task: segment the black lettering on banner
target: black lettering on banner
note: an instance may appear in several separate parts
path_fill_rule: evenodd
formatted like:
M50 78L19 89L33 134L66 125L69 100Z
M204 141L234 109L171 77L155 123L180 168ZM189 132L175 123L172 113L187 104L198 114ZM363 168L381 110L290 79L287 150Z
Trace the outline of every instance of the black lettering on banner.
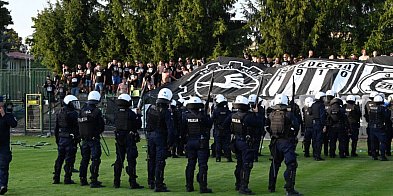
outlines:
M347 71L342 71L340 75L343 77L347 77L348 73Z
M296 75L302 75L303 73L303 69L297 69L296 71Z
M324 70L320 69L322 70L319 70L319 75L322 75Z

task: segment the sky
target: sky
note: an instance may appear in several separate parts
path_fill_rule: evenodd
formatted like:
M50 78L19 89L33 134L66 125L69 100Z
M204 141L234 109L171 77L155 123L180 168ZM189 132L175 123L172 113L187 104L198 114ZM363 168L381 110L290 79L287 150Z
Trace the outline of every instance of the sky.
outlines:
M31 17L36 17L38 13L48 6L48 1L53 3L57 0L4 0L10 3L6 6L8 10L10 10L12 18L14 24L9 26L9 28L13 28L23 40L24 43L25 38L33 34L34 29L30 27L34 26ZM236 19L243 18L240 12L241 8L241 4L245 0L239 0L235 6L235 10L237 10Z

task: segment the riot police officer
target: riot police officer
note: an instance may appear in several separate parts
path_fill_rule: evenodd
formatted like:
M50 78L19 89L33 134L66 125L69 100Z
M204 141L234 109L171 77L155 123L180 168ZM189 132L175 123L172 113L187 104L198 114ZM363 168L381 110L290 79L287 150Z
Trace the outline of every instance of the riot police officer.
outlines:
M183 156L186 154L184 153L185 149L186 139L186 135L185 131L184 131L180 129L179 132L178 138L177 140L178 142L176 146L177 146L177 155L182 156ZM181 118L181 114L186 110L185 103L185 99L181 98L177 100L177 109L176 109L180 115ZM178 126L181 127L181 125Z
M65 160L64 172L65 170L64 180L64 184L75 184L75 182L71 179L73 166L74 166L77 149L77 143L79 143L79 135L78 118L78 114L76 110L80 109L79 101L75 96L71 95L67 95L63 100L64 106L59 112L56 116L56 123L54 132L56 140L58 147L58 156L55 162L54 171L53 184L60 184L60 176L62 165Z
M392 121L390 121L388 125L386 127L387 138L386 149L386 154L387 156L391 156L391 146L393 135L393 128ZM393 116L393 95L389 95L388 98L388 103L387 107L390 113L391 117Z
M371 138L371 145L372 151L371 149L373 159L378 161L378 156L376 152L379 150L374 148L377 146L373 143L378 143L380 147L379 149L380 151L381 161L387 161L386 154L386 131L385 126L388 120L389 122L390 120L390 115L386 107L384 107L383 102L384 104L384 99L379 95L378 95L374 97L373 101L375 105L372 106L368 108L370 134Z
M257 95L255 94L250 94L248 98L251 108L259 107L258 108L258 112L262 122L261 128L256 130L254 138L255 138L254 145L255 150L254 161L257 162L258 162L258 152L261 144L261 140L263 143L263 139L266 133L264 128L265 120L265 108L261 105L262 101L262 99L260 96L258 99L258 103L256 103Z
M140 137L138 131L141 127L142 124L140 111L137 108L137 114L130 109L131 103L131 97L127 94L121 94L116 101L117 109L115 116L115 124L116 128L115 132L116 148L116 160L114 164L114 188L120 188L120 181L123 164L127 153L127 158L128 166L125 167L126 172L129 176L129 183L131 189L140 189L145 187L138 184L136 180L137 177L136 172L136 167L138 154L138 150L136 144L140 141Z
M155 192L167 192L169 191L164 183L164 171L166 163L165 161L167 157L168 147L172 146L175 138L174 131L174 124L173 119L171 113L168 108L172 98L172 92L169 88L164 88L159 91L156 103L156 105L150 106L147 112L148 150L148 183L150 189L155 189Z
M346 116L348 117L349 127L349 136L347 139L346 150L349 154L349 138L351 141L351 156L353 157L357 157L358 155L356 152L360 125L361 111L359 105L356 104L356 99L354 95L348 95L346 98L346 103L344 106L344 108L346 112Z
M378 146L376 146L372 147L371 144L372 143L371 138L372 138L370 132L369 115L369 111L371 107L375 107L375 103L373 101L374 97L379 94L377 93L379 92L373 91L369 93L369 99L364 106L364 117L366 121L368 124L366 129L367 137L368 135L367 139L368 155L371 156L373 155L372 149L378 149ZM375 145L379 145L375 142L374 143ZM374 152L377 153L379 152Z
M212 126L212 121L208 115L202 109L204 106L200 98L198 97L191 97L187 102L186 106L187 110L182 114L182 120L183 130L185 130L187 134L187 141L186 150L187 154L188 162L185 173L186 175L186 191L190 192L194 191L193 181L194 177L194 171L198 160L199 172L197 175L197 180L200 185L200 193L210 193L213 191L207 187L207 176L208 166L207 164L209 156L209 146L210 130Z
M331 129L335 129L331 127L330 127L328 122L326 122L326 128L324 132L323 133L323 145L324 155L327 156L328 156L329 152L330 136L330 133L329 133ZM324 103L325 107L325 110L328 111L331 106L330 105L331 100L334 98L334 94L336 93L331 90L327 90L329 91L326 91Z
M90 188L99 188L103 187L98 179L99 173L99 166L101 162L101 155L102 153L100 143L100 135L104 130L105 125L104 120L102 114L97 105L100 101L101 97L100 93L97 91L91 91L88 96L88 101L82 108L80 112L78 120L80 136L82 140L81 151L82 158L80 166L80 182L81 186L88 185L87 178L87 171L90 158L92 161L90 168L91 175L90 180L91 178Z
M9 107L3 102L3 98L4 97L0 96L0 195L1 195L5 194L8 190L9 167L9 165L12 159L12 154L10 150L10 127L15 128L17 125L17 121L13 114L12 113L12 109L11 105L8 105Z
M212 118L214 125L214 132L213 130L216 149L216 162L221 162L221 157L222 151L224 152L224 156L227 158L228 162L232 162L232 157L231 152L229 146L231 135L230 130L225 128L224 126L224 122L227 117L231 114L231 112L228 107L228 103L226 98L223 95L219 94L215 97L216 106L212 114Z
M224 125L231 129L231 132L235 135L233 143L237 161L236 166L235 172L234 172L236 180L235 185L235 189L239 191L240 194L254 194L248 187L250 176L251 170L253 167L254 158L255 154L255 148L254 146L255 138L254 138L256 130L262 128L262 121L260 115L259 117L258 108L254 108L252 113L249 110L250 108L248 99L245 97L240 95L236 97L236 98L232 108L237 109L237 112L232 114L225 120Z
M300 193L296 191L294 187L295 183L296 172L298 164L297 163L295 151L295 144L292 140L294 139L293 136L297 131L300 127L298 120L292 112L288 108L288 100L287 96L280 94L276 94L274 101L275 105L272 112L268 118L267 123L270 127L271 142L269 146L271 153L273 159L271 165L269 175L269 186L268 188L270 192L275 192L275 189L278 171L282 161L285 159L285 163L287 167L286 171L284 172L284 176L286 183L284 187L287 191L287 195L300 195Z
M170 110L172 114L172 118L174 119L175 140L173 146L171 146L171 154L172 158L179 158L178 153L179 155L179 147L178 147L180 144L181 127L181 111L177 108L178 104L176 100L172 100L170 106Z
M339 142L339 154L340 158L344 158L349 155L345 153L346 138L348 134L348 126L349 128L347 116L345 115L345 111L342 106L343 104L342 100L338 98L335 98L331 100L329 109L327 111L327 126L330 128L329 132L329 136L330 148L329 155L332 159L336 157L335 150L336 152L336 147L337 139Z
M325 106L322 99L326 95L322 92L318 92L315 96L315 100L313 104L311 105L311 109L308 113L312 116L313 124L313 132L312 136L313 144L312 143L313 149L313 156L316 161L320 161L324 160L321 156L322 147L323 141L323 134L326 130L325 124L326 122L326 113Z
M302 109L303 117L303 126L302 133L300 134L304 135L303 143L304 147L304 156L306 157L310 157L310 148L312 139L313 127L313 120L311 115L310 114L311 107L313 103L313 98L309 97L308 96L305 100L305 105Z

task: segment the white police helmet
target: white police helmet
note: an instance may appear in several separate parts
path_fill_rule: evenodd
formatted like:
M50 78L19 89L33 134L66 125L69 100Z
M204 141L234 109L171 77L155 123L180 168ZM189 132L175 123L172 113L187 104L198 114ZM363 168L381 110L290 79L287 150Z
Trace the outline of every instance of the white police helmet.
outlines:
M383 97L379 95L376 95L373 99L374 102L379 103L383 103L384 101Z
M218 104L223 102L227 102L227 100L222 94L218 94L218 96L217 94L215 98L216 100L217 105Z
M326 91L326 96L334 96L335 92L333 90L330 90Z
M249 100L245 97L241 95L238 95L236 98L234 103L233 104L233 108L238 109L248 110L249 108Z
M279 104L288 105L288 97L286 95L282 94L277 94L274 99L274 103L277 105Z
M130 95L126 94L123 94L119 95L118 99L121 100L127 101L127 102L131 101L131 99Z
M73 95L67 95L64 99L63 101L65 105L70 106L71 106L76 109L80 109L80 102L79 104L78 98Z
M346 98L347 103L348 101L352 101L355 102L356 101L356 97L353 95L348 95Z
M101 98L101 96L99 92L97 91L91 91L88 96L88 101L97 101L99 102Z
M167 88L164 88L159 91L157 99L157 103L164 103L169 104L171 101L173 95L171 90Z
M377 93L379 92L373 91L371 92L370 93L369 98L372 99L379 94Z
M313 98L309 97L308 96L305 100L305 104L307 107L311 107L311 106L313 103Z
M203 108L203 105L204 107L202 100L198 97L194 96L190 98L187 102L186 107L190 109L198 109Z
M250 96L249 94L248 100L250 103L255 104L257 96L256 94L251 94Z
M385 94L383 93L378 93L378 95L380 95L384 100L385 98Z
M315 96L315 99L320 99L325 96L325 93L321 92L317 92Z
M171 106L176 106L177 104L178 103L174 100L171 101Z

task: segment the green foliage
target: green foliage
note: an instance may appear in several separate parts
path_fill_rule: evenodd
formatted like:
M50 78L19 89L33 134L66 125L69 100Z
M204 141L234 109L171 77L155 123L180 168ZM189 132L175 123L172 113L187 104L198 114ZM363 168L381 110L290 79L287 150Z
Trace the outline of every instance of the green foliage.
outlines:
M5 30L8 25L13 24L11 14L10 16L10 12L5 6L9 4L8 2L1 0L0 1L0 32Z
M9 43L9 48L7 48L8 50L15 51L19 51L21 49L22 43L22 38L18 36L18 33L13 29L8 29L4 32L6 39L5 38L4 42Z
M183 157L176 159L168 158L165 170L165 183L172 192L166 193L155 193L147 187L146 141L142 140L138 145L137 174L137 181L146 188L138 190L128 188L128 174L121 175L121 187L117 189L112 188L113 178L113 169L112 165L115 161L115 146L114 139L110 137L105 138L110 150L110 156L101 155L102 162L100 166L99 179L106 187L99 189L92 189L87 186L82 187L78 184L72 185L66 185L62 184L52 185L53 169L54 163L57 156L56 146L54 138L11 136L12 143L26 143L25 147L18 145L12 145L13 157L10 168L9 195L16 195L142 195L199 195L199 185L195 180L194 185L197 191L190 193L185 193L185 168L188 160ZM303 158L301 145L298 145L298 165L296 180L296 189L305 195L390 195L393 190L390 182L393 165L390 161L384 162L371 160L367 154L365 140L360 140L359 145L359 157L346 159L330 158L322 162L315 161L311 158ZM276 193L268 193L268 174L270 165L268 149L269 140L265 140L262 153L264 156L259 157L259 162L254 163L251 175L249 188L258 195L285 195L283 173L286 167L283 162L280 168L277 180ZM210 158L208 164L208 186L213 189L215 195L223 196L232 195L240 195L235 190L235 181L233 173L237 162L227 163L224 158L222 163L217 163L214 158ZM78 169L81 158L79 148L74 166ZM30 147L40 142L46 142L52 145ZM73 173L72 179L79 183L78 173ZM61 174L61 182L63 182L64 170ZM197 166L195 173L199 170Z

